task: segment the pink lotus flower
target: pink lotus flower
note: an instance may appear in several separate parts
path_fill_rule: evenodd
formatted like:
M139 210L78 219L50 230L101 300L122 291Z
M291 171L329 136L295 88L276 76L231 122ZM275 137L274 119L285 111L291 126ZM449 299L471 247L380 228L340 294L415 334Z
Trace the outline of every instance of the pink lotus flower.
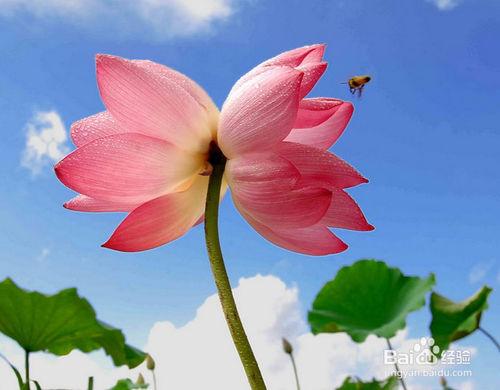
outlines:
M373 229L345 189L367 182L356 170L327 150L342 134L354 110L351 103L331 98L305 98L325 71L328 64L322 60L325 45L313 45L285 52L260 64L238 80L230 92L220 112L202 88L189 78L165 66L148 61L130 60L108 55L97 55L96 62L98 87L107 110L73 123L70 134L77 148L55 166L56 175L65 185L81 194L66 203L68 209L83 211L121 211L130 213L103 246L122 251L139 251L153 248L177 239L202 220L211 166L209 161L213 153L219 151L227 158L224 189L229 185L234 203L245 219L263 236L275 244L300 253L319 255L342 252L348 246L328 229L339 228L365 231Z

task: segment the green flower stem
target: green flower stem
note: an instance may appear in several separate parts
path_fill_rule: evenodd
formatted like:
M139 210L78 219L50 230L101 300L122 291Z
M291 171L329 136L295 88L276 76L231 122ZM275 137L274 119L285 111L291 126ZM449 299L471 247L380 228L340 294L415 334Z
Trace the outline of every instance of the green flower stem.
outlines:
M495 337L483 328L481 327L477 328L487 337L489 338L492 343L496 346L500 353L500 346L499 342L495 339Z
M294 356L293 357L293 352L289 354L292 364L295 377L296 384L297 390L301 390L298 374L298 373Z
M92 376L88 378L88 383L87 390L93 390L94 388L94 379Z
M396 361L394 364L395 365L396 373L399 377L401 383L404 390L407 390L407 387L402 374ZM388 348L391 350L394 350L390 342L389 338L386 338Z
M153 383L153 388L154 390L158 390L157 385L157 381L156 376L154 368L152 371Z
M212 174L210 175L205 212L205 231L206 245L213 275L224 314L235 346L239 355L252 390L265 390L266 386L264 382L254 355L243 327L233 296L230 283L225 266L220 246L218 228L218 215L219 203L222 179L224 172L226 161L225 157L220 154L215 157L215 161L211 161L213 168Z
M27 350L25 350L25 388L28 390L30 390L30 366L29 362L30 352Z

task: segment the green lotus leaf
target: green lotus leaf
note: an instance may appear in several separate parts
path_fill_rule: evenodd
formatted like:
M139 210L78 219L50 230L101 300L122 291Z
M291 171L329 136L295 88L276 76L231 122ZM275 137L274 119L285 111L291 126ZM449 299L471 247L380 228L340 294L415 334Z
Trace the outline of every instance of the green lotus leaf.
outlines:
M356 378L347 377L341 386L337 390L398 390L398 378L393 376L392 376L383 381L374 380L370 382L363 382Z
M85 353L102 348L112 359L116 366L126 365L131 368L135 367L142 363L146 356L143 352L126 344L124 334L119 330L98 320L95 311L87 300L78 296L76 289L72 288L63 290L53 295L46 295L35 291L29 292L19 287L9 278L0 283L0 332L13 339L25 350L29 352L45 351L59 356L67 354L76 348Z
M341 268L335 277L322 288L316 297L308 316L309 323L314 334L324 333L347 332L355 342L362 342L371 334L381 337L390 338L394 336L398 330L405 328L407 314L420 308L425 304L425 295L431 290L435 283L435 279L433 273L427 278L411 277L403 275L398 268L389 268L384 262L373 260L360 260L352 265Z
M430 327L431 334L441 351L448 349L451 342L461 339L469 335L479 328L482 314L488 308L487 301L488 297L492 290L491 288L484 286L472 296L465 300L460 302L454 302L445 297L434 292L431 296L430 304L430 308L432 315L432 321Z
M115 386L110 389L111 390L130 390L143 389L147 389L149 385L145 384L137 384L132 381L133 380L127 379L122 379L117 382Z

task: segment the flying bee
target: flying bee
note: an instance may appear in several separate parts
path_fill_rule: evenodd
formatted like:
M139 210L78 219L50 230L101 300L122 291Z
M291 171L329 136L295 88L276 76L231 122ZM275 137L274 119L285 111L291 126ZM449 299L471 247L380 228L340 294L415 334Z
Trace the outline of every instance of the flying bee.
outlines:
M363 90L365 86L371 79L371 77L367 75L363 75L361 76L355 76L349 79L347 83L345 83L349 85L350 92L353 94L358 94L358 97L361 97Z

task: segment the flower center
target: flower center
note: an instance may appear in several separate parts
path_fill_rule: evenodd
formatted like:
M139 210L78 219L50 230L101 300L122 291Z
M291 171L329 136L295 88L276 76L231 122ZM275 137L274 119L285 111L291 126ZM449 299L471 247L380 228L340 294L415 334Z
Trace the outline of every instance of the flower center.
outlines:
M227 160L227 159L222 152L215 141L211 141L209 147L208 157L203 170L200 173L200 175L205 176L210 176L213 171L215 166L224 166Z
M227 159L222 152L215 141L211 141L210 143L209 150L209 154L208 161L211 165L215 166L216 165L221 165L225 163Z

